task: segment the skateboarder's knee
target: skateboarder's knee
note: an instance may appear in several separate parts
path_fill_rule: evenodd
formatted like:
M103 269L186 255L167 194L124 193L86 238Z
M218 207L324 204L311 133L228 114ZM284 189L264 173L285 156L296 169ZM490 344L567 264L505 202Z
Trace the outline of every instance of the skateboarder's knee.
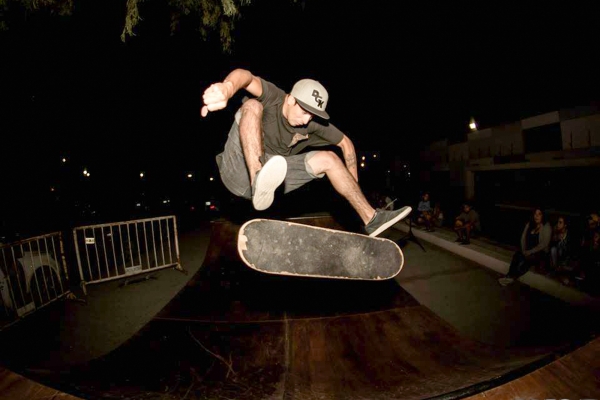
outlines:
M254 99L248 99L241 107L241 118L245 118L244 117L249 115L262 116L263 108L263 104L258 101Z
M344 167L339 157L332 151L324 150L315 152L314 156L309 159L308 162L309 164L314 171L325 172L334 168Z

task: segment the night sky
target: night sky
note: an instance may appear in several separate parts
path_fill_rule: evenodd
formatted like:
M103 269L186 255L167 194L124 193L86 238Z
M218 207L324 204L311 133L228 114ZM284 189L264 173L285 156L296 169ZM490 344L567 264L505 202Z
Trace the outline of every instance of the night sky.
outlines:
M123 44L120 39L125 13L125 1L76 1L73 16L58 17L42 11L25 15L17 11L7 14L9 30L0 34L2 83L1 154L5 188L23 188L24 182L52 181L61 157L66 155L74 166L87 166L98 179L114 180L120 170L145 171L166 176L185 170L215 172L214 156L224 144L235 108L200 118L201 93L210 83L222 79L235 67L246 68L288 91L296 80L310 76L327 86L330 96L328 110L333 122L353 140L358 150L378 150L410 160L425 145L437 139L465 140L469 119L473 116L483 128L566 107L585 106L600 100L597 57L600 43L599 5L573 3L555 7L543 2L527 8L498 3L479 2L475 5L424 2L274 1L255 0L241 10L231 54L223 54L215 34L206 42L202 41L192 20L183 20L180 31L170 36L167 2L149 0L141 4L142 20L135 31L137 35Z

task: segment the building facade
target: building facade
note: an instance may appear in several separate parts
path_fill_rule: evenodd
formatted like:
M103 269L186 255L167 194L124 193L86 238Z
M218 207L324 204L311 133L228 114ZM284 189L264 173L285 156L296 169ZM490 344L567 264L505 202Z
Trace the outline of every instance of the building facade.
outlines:
M560 110L534 116L503 125L473 131L467 134L464 142L450 144L445 140L434 142L420 154L421 168L421 179L423 183L447 192L448 197L454 200L449 202L454 208L465 198L475 200L479 207L489 214L488 218L502 222L508 210L528 212L533 206L543 206L552 214L565 214L577 217L600 209L600 107L591 106Z

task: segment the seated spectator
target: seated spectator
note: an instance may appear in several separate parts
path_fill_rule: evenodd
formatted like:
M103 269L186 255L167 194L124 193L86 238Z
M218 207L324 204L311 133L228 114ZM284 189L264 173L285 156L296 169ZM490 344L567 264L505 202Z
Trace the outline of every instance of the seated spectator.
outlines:
M560 215L557 220L556 225L554 226L550 244L550 266L553 271L557 271L562 268L567 266L569 263L573 254L572 247L572 239L569 233L569 228L567 220L565 216Z
M458 237L455 241L465 245L470 244L470 239L475 232L480 232L481 230L480 218L478 212L472 208L471 202L467 201L463 203L463 211L455 218L454 229L458 236Z
M499 279L499 283L504 286L512 283L518 278L527 272L531 266L543 266L548 262L549 252L549 247L552 236L552 227L546 220L544 211L540 208L536 208L533 212L531 219L525 226L522 232L520 243L520 250L514 253L510 265L508 274L504 277Z
M382 209L386 210L390 210L390 211L394 210L394 205L397 199L392 199L389 195L385 195L384 198L383 205Z
M417 224L425 225L427 231L433 231L432 226L433 214L432 216L433 209L432 209L428 192L424 192L421 200L418 204L417 209Z
M388 210L394 210L394 205L397 199L396 198L392 199L389 194L379 190L371 190L368 195L369 201L376 206L376 208Z

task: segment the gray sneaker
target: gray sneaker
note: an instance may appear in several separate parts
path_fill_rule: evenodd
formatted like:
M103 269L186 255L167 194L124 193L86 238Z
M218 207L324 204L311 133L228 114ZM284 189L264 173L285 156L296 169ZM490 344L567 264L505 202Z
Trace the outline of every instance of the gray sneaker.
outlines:
M377 236L384 231L409 215L413 208L406 206L397 210L391 211L384 210L380 209L376 209L375 214L369 223L365 227L365 231L372 237Z
M256 210L264 210L270 207L274 199L274 195L275 191L284 180L287 173L287 162L285 158L281 156L274 156L268 160L258 172L254 179L252 200L253 205Z

